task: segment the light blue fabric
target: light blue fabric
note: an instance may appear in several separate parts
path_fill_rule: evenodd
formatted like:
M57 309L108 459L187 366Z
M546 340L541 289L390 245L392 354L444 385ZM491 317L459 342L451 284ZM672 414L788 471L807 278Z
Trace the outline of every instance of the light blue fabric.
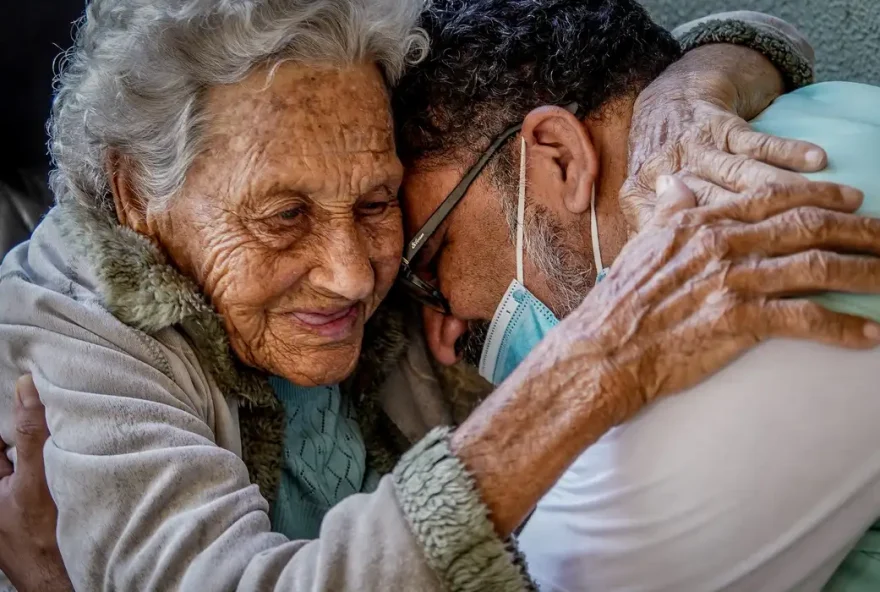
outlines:
M270 383L285 410L286 422L284 449L284 464L277 498L272 508L271 518L273 529L292 539L313 539L318 537L321 523L326 512L346 497L355 493L372 490L377 485L377 477L367 472L365 447L353 406L341 394L338 386L300 387L282 378L272 377Z
M515 279L509 287L497 309L488 331L480 362L480 374L494 385L498 385L513 372L529 353L559 321L547 307L530 293L526 287Z
M859 212L865 216L880 217L880 87L844 82L830 82L812 85L782 96L752 123L754 129L775 135L811 141L823 147L829 155L829 165L825 171L806 175L812 179L842 183L861 189L865 194L865 201ZM833 310L869 318L880 322L880 296L832 293L815 297L821 304Z
M859 212L865 216L880 217L880 88L861 84L834 82L813 85L782 96L752 123L754 129L775 135L811 141L823 147L829 155L829 166L823 172L806 175L812 179L837 182L860 188L865 194L865 201ZM880 521L859 542L824 588L824 592L867 592L880 590ZM830 293L817 296L816 300L830 309L880 321L880 296Z

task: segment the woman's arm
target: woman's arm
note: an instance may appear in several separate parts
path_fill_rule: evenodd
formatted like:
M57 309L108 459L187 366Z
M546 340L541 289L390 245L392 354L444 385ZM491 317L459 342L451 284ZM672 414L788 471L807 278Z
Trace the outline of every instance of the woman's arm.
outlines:
M880 292L880 259L864 257L853 267L841 269L841 257L809 251L832 244L847 251L880 254L880 222L814 208L820 204L849 213L861 203L860 193L852 189L829 199L835 185L806 183L739 199L719 207L693 208L695 198L679 180L664 176L659 205L651 224L625 247L606 278L591 291L583 304L560 324L451 438L451 448L475 476L476 484L502 537L514 530L578 455L611 428L627 420L655 398L693 386L759 342L771 337L809 339L853 347L873 347L880 343L880 325L850 316L833 314L811 302L786 298L808 286L831 285L874 293ZM822 234L841 232L839 243ZM828 263L809 263L814 254L817 260L828 256ZM833 266L835 278L825 275Z
M673 32L685 51L713 44L731 44L751 49L763 55L773 66L784 84L784 91L789 91L814 82L815 53L807 38L792 25L776 17L755 11L733 11L714 14L684 24L676 28ZM735 78L737 72L729 71ZM749 115L740 113L744 118Z

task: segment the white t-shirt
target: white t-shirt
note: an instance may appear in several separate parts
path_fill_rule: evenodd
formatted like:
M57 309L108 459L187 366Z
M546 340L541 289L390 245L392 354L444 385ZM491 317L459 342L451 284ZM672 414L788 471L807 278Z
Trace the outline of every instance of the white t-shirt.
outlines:
M880 514L880 351L849 351L812 343L777 340L762 344L707 381L685 393L658 402L590 447L540 503L519 539L531 571L544 592L561 591L775 592L820 590L844 556Z

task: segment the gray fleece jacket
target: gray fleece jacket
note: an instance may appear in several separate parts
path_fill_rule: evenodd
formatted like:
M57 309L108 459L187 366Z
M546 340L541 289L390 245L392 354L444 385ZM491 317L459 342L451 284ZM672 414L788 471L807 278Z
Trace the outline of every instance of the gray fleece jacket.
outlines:
M115 223L112 215L65 202L53 209L29 241L10 253L0 267L0 385L0 438L14 446L11 386L19 375L31 372L45 404L52 436L44 452L49 487L59 510L57 542L76 590L163 591L175 590L480 591L516 592L535 589L513 541L499 540L468 472L447 446L448 430L435 426L451 423L450 404L430 375L430 367L417 335L409 346L403 321L387 308L369 323L361 366L344 390L357 401L370 464L388 472L374 494L350 496L326 515L318 541L291 541L272 531L268 512L281 471L282 413L264 376L245 368L233 357L220 320L192 282L178 273L154 244ZM744 13L699 24L685 32L689 47L704 41L743 42L763 51L783 69L792 85L811 79L811 51L803 39L776 20ZM400 458L399 452L421 437L421 441Z

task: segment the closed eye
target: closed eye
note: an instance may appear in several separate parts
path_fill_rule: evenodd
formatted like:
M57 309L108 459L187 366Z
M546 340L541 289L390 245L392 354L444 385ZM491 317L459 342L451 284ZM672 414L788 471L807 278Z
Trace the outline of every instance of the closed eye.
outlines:
M436 265L437 255L445 244L445 233L442 227L426 242L416 257L412 267L419 272L426 272L432 275L436 273Z
M397 203L397 198L395 192L388 187L383 185L375 188L363 196L359 201L357 207L357 211L360 216L367 217L378 217L384 215L388 209Z
M278 214L278 217L285 221L294 221L302 215L303 211L303 207L296 207L285 210Z
M383 214L386 212L390 204L390 202L386 200L376 200L363 203L359 207L361 214L367 216L375 216Z

